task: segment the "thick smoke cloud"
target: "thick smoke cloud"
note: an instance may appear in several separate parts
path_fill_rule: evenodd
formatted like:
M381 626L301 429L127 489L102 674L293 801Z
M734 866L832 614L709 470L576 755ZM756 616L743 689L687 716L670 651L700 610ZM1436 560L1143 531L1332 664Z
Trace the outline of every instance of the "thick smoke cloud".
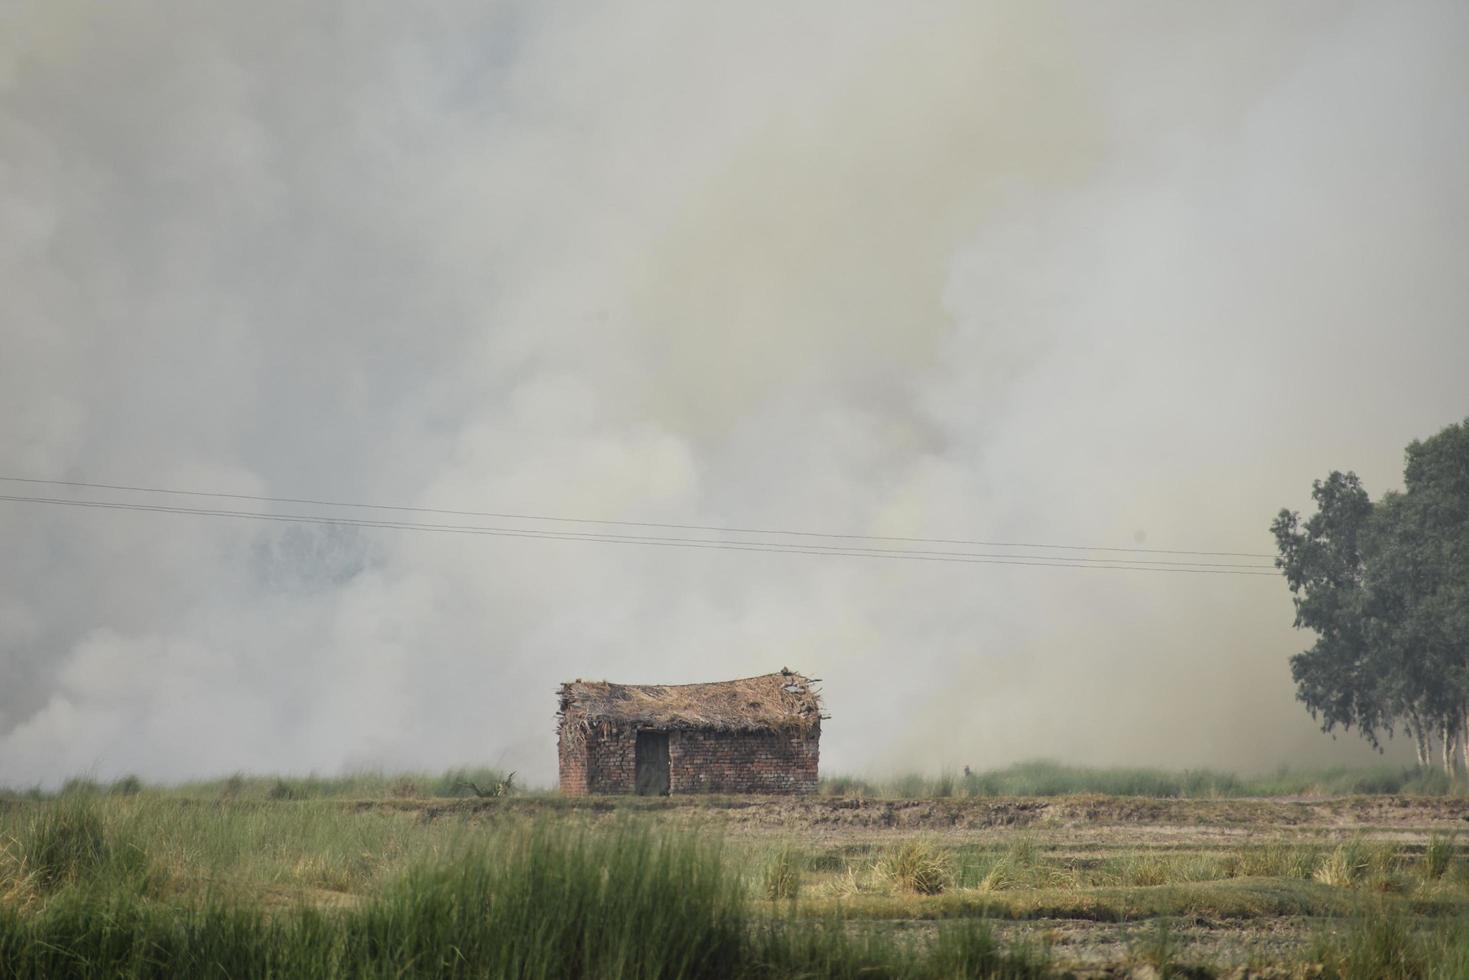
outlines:
M0 14L0 473L466 509L927 536L1270 551L1265 525L1331 467L1358 469L1375 493L1398 484L1403 445L1465 415L1469 135L1460 107L1469 19L1460 5L1266 5L824 4L777 10L653 3L572 9L525 3L108 4L61 0ZM827 771L998 764L1044 754L1081 762L1252 767L1370 759L1354 739L1332 743L1293 702L1285 659L1303 644L1278 579L881 562L291 526L0 503L0 784L51 783L79 772L173 778L230 772L498 763L550 781L555 683L577 676L677 683L796 667L827 681Z

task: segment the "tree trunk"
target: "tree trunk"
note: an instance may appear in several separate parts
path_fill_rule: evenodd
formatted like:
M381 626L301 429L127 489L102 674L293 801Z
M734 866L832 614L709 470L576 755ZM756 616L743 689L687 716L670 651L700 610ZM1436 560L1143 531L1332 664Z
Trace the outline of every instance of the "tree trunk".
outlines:
M1456 745L1458 724L1444 724L1442 734L1443 767L1445 774L1452 778L1456 775L1457 765Z
M1460 719L1460 742L1464 763L1464 772L1469 775L1469 713Z
M1417 763L1419 768L1426 769L1430 766L1432 759L1430 737L1421 719L1416 713L1410 712L1409 717L1412 734L1417 755Z

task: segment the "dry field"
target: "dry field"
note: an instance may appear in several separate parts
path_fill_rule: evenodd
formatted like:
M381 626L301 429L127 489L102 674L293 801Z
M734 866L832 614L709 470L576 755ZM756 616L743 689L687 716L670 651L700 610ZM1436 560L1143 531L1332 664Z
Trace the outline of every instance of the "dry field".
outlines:
M721 835L749 868L769 867L772 853L787 855L796 870L795 911L802 918L836 917L910 931L953 917L985 916L1006 940L1043 944L1059 970L1105 974L1172 963L1222 975L1293 975L1324 946L1342 945L1344 931L1362 916L1399 915L1419 926L1460 921L1469 911L1469 862L1457 842L1469 833L1469 801L1464 798L1379 796L1321 799L1168 800L1076 796L1050 799L943 800L767 799L538 801L523 800L372 804L421 814L423 819L492 820L554 811L575 820L610 821L634 815ZM935 865L936 887L930 895L905 883L891 867L906 847Z
M551 844L554 860L587 864L555 841L591 840L604 870L616 861L607 849L622 839L659 854L658 840L693 842L702 850L668 862L661 883L637 885L652 910L680 901L680 875L705 875L711 910L735 902L738 920L786 943L809 934L826 936L822 951L740 947L747 962L727 974L688 967L627 968L624 976L990 976L1449 977L1469 974L1469 895L1469 799L1421 796L1190 800L1079 795L1045 798L864 799L850 798L568 798L550 795L447 799L409 791L307 798L286 791L253 793L215 787L0 802L0 975L46 975L56 961L12 969L49 917L84 922L120 895L165 923L223 903L260 912L252 929L304 913L391 931L391 904L418 907L422 868L454 869ZM958 959L991 967L935 966L920 955L954 945L954 926L977 922L1017 961ZM460 976L554 975L560 967L548 959L538 967L465 968ZM390 961L348 970L339 957L310 975L397 971ZM606 869L580 913L584 919L608 908ZM521 924L484 939L488 950L515 944ZM340 940L341 957L358 954L349 937ZM77 836L103 856L73 848ZM82 833L65 823L87 813ZM110 975L164 975L139 968Z

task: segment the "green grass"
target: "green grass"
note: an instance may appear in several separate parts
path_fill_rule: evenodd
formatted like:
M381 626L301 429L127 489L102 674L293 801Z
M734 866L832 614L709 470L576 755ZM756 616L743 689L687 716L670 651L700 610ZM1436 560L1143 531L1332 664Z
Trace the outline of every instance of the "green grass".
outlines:
M1321 966L1318 975L1325 980L1460 980L1469 975L1469 917L1445 922L1421 924L1398 911L1384 908L1371 910L1348 921L1343 928L1325 931L1305 960Z
M13 831L0 838L8 842L1 853L7 864L0 882L12 882L15 890L26 888L46 895L70 887L105 888L143 894L156 886L159 878L147 857L141 842L110 827L98 806L86 797L64 796L53 805L37 808L15 821Z
M1456 834L1433 833L1425 848L1423 862L1423 871L1426 877L1435 880L1442 879L1451 867L1455 853Z
M1182 974L1178 960L1180 955L1179 943L1170 917L1163 916L1153 920L1145 931L1134 937L1130 947L1130 953L1135 960L1151 967L1162 980L1168 980Z
M722 798L700 801L576 799L544 794L487 802L438 796L465 775L422 776L411 796L394 792L398 776L356 774L335 780L253 777L166 788L78 779L59 791L0 803L0 976L357 976L860 977L1036 976L1072 968L1073 931L1110 932L1122 962L1190 978L1226 969L1206 933L1288 938L1263 952L1269 965L1311 955L1330 978L1365 976L1385 963L1464 963L1469 871L1453 831L1465 807L1458 800L1402 805L1353 799L1305 807L1276 803L1172 804L1132 801L1116 812L1093 795L1059 807L1046 821L966 824L964 813L996 809L986 801L916 807L925 822L844 821L866 808L838 801L788 807L780 801ZM1193 811L1222 809L1229 818L1192 827ZM1330 956L1308 943L1317 928L1340 949Z
M409 865L463 849L475 837L456 819L424 823L417 813L377 808L362 810L331 800L188 800L145 792L131 796L63 797L49 801L0 806L0 893L54 891L53 883L68 884L97 879L130 879L190 900L221 894L253 901L320 892L359 894L378 888Z
M67 780L57 790L0 788L0 801L35 801L68 797L130 796L142 793L197 799L276 801L333 799L422 799L475 797L509 781L512 794L524 791L520 781L503 770L486 767L460 767L437 773L361 770L334 776L267 776L238 773L219 779L189 781L173 785L148 785L135 775L126 775L108 784L84 777Z
M916 945L883 933L854 937L842 928L809 929L757 911L738 869L732 867L716 840L629 823L598 829L524 824L461 837L440 853L410 866L365 902L332 910L297 904L274 910L260 902L213 894L197 902L158 900L94 871L115 846L114 829L91 800L48 804L18 839L22 863L60 849L51 866L69 870L56 891L34 906L0 903L0 975L19 978L225 976L524 978L653 978L847 976L914 978L964 976L1023 977L1044 975L1044 959L1028 949L1012 956L1001 949L983 923L965 922L941 929L932 942Z
M803 859L799 852L788 844L778 848L769 855L762 870L761 887L764 897L771 901L787 900L792 902L798 897L801 883Z
M0 914L0 974L28 977L103 976L321 976L376 975L443 977L667 977L716 975L719 963L737 961L744 953L747 914L738 878L725 872L717 851L691 837L661 836L631 828L596 835L522 827L444 859L413 867L368 904L332 914L300 906L272 916L258 903L209 901L196 906L164 908L111 888L76 887L35 914Z
M1090 768L1038 760L962 775L946 770L934 775L907 773L878 779L844 775L823 776L818 787L820 795L885 799L943 799L957 797L1046 797L1093 794L1128 797L1208 799L1292 796L1340 796L1390 794L1440 796L1469 792L1469 784L1453 782L1439 770L1408 767L1337 768L1314 770L1282 768L1267 774L1246 776L1214 769ZM335 776L314 775L281 777L243 774L166 786L150 786L130 774L107 784L86 777L70 779L58 790L0 788L0 800L31 801L70 796L134 795L144 791L196 799L261 800L470 798L492 790L512 775L494 767L455 768L439 773L363 770ZM527 789L518 778L510 780L513 793L523 793Z
M1439 796L1466 792L1466 785L1452 781L1440 771L1391 767L1312 770L1281 769L1268 775L1244 776L1216 769L1174 770L1147 768L1087 768L1040 760L959 776L945 771L934 777L909 772L881 780L839 775L822 778L819 791L822 795L887 799L940 799L952 797L1049 797L1084 794L1145 797L1202 799L1293 796L1332 796L1394 794Z
M487 793L507 779L508 773L497 769L479 767L451 769L439 774L406 772L390 773L374 770L364 770L331 777L313 775L297 777L274 777L237 774L225 779L185 783L167 790L173 794L187 797L249 800L384 799L467 798L477 796L476 789Z

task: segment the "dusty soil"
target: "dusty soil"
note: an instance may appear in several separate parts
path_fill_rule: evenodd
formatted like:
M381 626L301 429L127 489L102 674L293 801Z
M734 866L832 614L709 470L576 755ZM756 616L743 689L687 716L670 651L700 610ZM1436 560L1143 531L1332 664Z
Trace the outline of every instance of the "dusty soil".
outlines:
M868 864L893 842L919 835L945 848L1003 849L1020 838L1032 843L1050 862L1086 867L1155 854L1183 856L1241 852L1279 844L1311 844L1326 851L1345 841L1368 841L1391 846L1405 865L1417 861L1431 836L1455 833L1469 839L1469 798L1389 797L1187 800L1076 796L1057 798L890 800L831 798L515 798L445 802L394 801L364 805L415 810L423 820L561 816L598 822L635 814L717 830L736 845L759 849L767 842L793 841L812 852ZM1169 899L1148 894L1175 891L1165 938L1175 964L1204 965L1198 975L1229 977L1299 976L1304 956L1342 928L1341 910L1372 897L1370 888L1335 891L1312 880L1260 879L1071 892L1057 897L1033 891L1034 906L1022 891L1005 892L994 926L1003 939L1044 943L1058 966L1082 977L1153 976L1147 960L1160 940L1151 907L1168 906ZM882 897L867 923L921 934L945 915L969 913L915 899L898 902L887 912ZM807 885L814 911L845 901L850 913L861 901L821 898L835 874ZM1452 895L1421 914L1446 915L1465 901Z
M1106 830L1110 839L1136 829L1149 843L1162 843L1171 835L1228 840L1269 832L1282 835L1420 837L1436 831L1469 830L1469 798L1375 796L1311 799L1169 800L1096 796L1052 798L877 800L852 798L716 797L674 797L655 800L611 797L576 799L532 797L446 801L397 800L355 804L359 806L414 810L430 820L447 815L466 816L578 814L596 818L635 813L717 823L732 831L773 832L830 835L999 830L1069 830L1083 833Z

